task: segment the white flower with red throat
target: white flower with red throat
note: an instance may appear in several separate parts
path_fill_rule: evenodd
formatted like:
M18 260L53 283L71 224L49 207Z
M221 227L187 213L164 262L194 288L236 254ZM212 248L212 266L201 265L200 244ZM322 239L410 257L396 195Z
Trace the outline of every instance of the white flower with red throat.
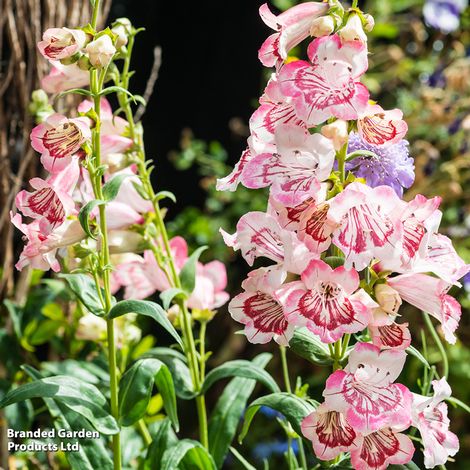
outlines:
M285 278L285 273L277 267L261 268L249 273L248 278L241 284L245 292L234 297L229 304L228 309L233 319L245 325L244 332L250 342L255 343L266 343L273 339L281 345L288 345L294 331L294 326L288 322L283 309L283 301L285 294L282 284Z
M274 143L275 139L275 132L278 127L286 124L290 124L301 127L306 128L304 122L296 116L294 107L281 92L277 77L274 73L270 79L260 100L260 106L253 114L250 119L250 130L252 134L262 141L268 143Z
M329 409L344 413L348 422L352 425L356 432L369 433L388 426L399 426L408 427L411 421L410 417L412 396L409 390L403 385L393 383L401 372L406 359L405 351L391 350L382 351L377 347L369 343L357 343L349 356L349 363L345 369L334 372L327 380L325 389L323 393L326 405Z
M91 138L91 132L88 125L88 120L84 118L69 119L59 114L51 114L45 121L34 128L31 133L31 143L34 149L41 154L41 162L47 171L52 173L56 173L61 171L70 164L73 156L80 152L82 145Z
M414 273L410 273L393 277L388 279L387 283L398 291L402 299L421 310L430 314L440 321L445 338L450 344L455 344L456 338L454 333L458 326L461 315L461 307L458 301L446 293L453 285L440 279L424 274Z
M359 274L354 270L346 270L343 266L333 269L327 264L320 260L312 260L301 275L301 281L291 283L292 291L287 298L285 308L289 322L299 326L306 326L311 331L319 336L322 342L329 343L336 341L345 333L353 333L363 330L369 322L371 317L370 304L376 305L362 289L359 290Z
M312 442L312 446L315 453L316 457L322 460L332 460L341 453L354 449L354 445L357 435L354 429L348 422L344 414L336 411L330 410L325 404L321 404L315 411L302 420L301 427L303 436Z
M314 126L323 122L333 116L345 120L357 119L366 108L369 97L368 89L357 80L368 68L367 49L361 43L349 42L342 44L338 34L315 39L308 47L308 53L311 63L302 60L291 62L283 66L279 74L279 79L281 90L284 95L292 98L298 117L310 126Z
M434 392L434 397L427 397L413 393L412 425L416 427L420 432L424 446L425 468L432 468L439 465L444 465L450 456L454 456L459 451L459 442L457 436L449 430L449 420L447 414L447 404L443 401L451 396L451 389L445 378L432 381Z
M397 143L404 138L408 130L408 125L403 119L403 113L400 109L396 109L385 111L381 106L368 104L368 106L357 121L357 125L359 134L364 141L377 147L391 145Z
M396 256L397 244L401 237L402 225L397 217L393 217L392 213L399 200L393 189L387 186L381 186L374 188L355 182L347 186L344 191L329 201L330 207L327 215L331 220L337 223L339 227L333 234L333 243L343 251L346 257L345 264L347 268L354 266L358 270L362 270L376 257L380 259L392 259Z
M70 58L84 47L86 40L86 34L81 30L65 28L50 28L45 31L43 35L43 40L38 43L38 48L41 54L47 59L53 61Z
M411 461L415 450L411 439L407 436L397 431L406 429L402 427L395 428L393 427L385 427L366 435L360 435L356 441L354 446L351 450L351 462L355 470L384 470L391 464L405 464Z
M307 2L294 6L278 16L274 15L270 10L267 4L263 4L259 9L260 15L266 25L277 32L268 37L259 50L259 58L263 65L267 67L272 67L279 64L286 59L289 51L300 43L309 36L313 21L327 12L328 8L328 3L312 2Z
M241 217L237 225L237 230L235 234L231 235L220 229L222 235L226 244L236 250L240 249L242 255L249 265L252 266L254 261L257 257L265 257L282 265L283 270L291 273L300 274L308 264L310 260L318 255L311 253L305 245L298 238L294 232L282 228L276 218L263 212L250 212Z
M63 223L66 217L77 213L74 202L71 195L77 183L79 176L79 167L77 159L73 159L69 165L61 172L51 176L46 180L39 178L34 178L29 181L34 190L32 193L25 190L21 191L16 197L16 207L26 216L36 219L44 219L50 224L50 230Z
M274 199L287 206L293 207L316 195L321 188L320 183L329 177L333 166L335 153L332 143L326 138L319 134L310 134L305 129L291 125L278 126L275 133L276 150L272 153L263 153L256 156L246 163L241 178L243 185L249 188L258 188L271 186L271 193Z

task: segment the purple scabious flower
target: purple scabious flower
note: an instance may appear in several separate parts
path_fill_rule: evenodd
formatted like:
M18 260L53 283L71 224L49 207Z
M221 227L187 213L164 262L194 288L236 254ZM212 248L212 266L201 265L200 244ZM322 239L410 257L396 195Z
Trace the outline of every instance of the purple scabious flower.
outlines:
M409 155L409 143L405 139L399 142L385 147L379 147L369 144L361 139L360 135L354 132L349 135L348 153L364 150L375 153L378 157L368 156L359 156L346 163L346 170L351 171L355 176L364 178L369 186L374 187L385 185L392 187L400 198L403 194L403 188L408 188L413 184L415 176L413 159Z
M456 30L459 26L461 12L468 6L468 0L427 0L423 9L423 13L426 23L435 28L440 30L444 33L449 33Z

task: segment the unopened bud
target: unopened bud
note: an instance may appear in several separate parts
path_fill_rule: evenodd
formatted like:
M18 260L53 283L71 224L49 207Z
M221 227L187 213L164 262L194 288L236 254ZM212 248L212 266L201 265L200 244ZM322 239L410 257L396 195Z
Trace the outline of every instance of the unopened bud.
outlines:
M326 137L332 141L335 149L337 151L341 149L347 141L348 137L348 125L346 121L338 119L332 123L324 126L321 128L321 132L324 137Z
M375 288L374 292L377 301L383 311L390 315L397 315L399 309L402 303L402 300L398 292L387 284L378 284Z
M128 18L119 18L113 23L112 32L118 36L116 43L117 50L121 48L121 47L126 45L128 41L128 37L131 31L132 25Z
M344 42L355 41L360 42L364 44L367 43L367 36L364 31L361 18L356 13L351 13L349 17L345 26L338 32L342 41Z
M104 34L88 44L86 48L86 51L88 54L90 62L94 67L99 68L103 68L107 66L111 61L113 56L116 52L116 49L113 44L111 39L108 35Z
M367 32L371 32L373 29L375 25L375 21L372 15L368 14L364 14L363 18L364 20L364 30Z
M331 16L322 16L324 17L317 18L313 21L310 30L310 35L313 37L321 37L326 36L330 34L334 31L335 26L335 22Z

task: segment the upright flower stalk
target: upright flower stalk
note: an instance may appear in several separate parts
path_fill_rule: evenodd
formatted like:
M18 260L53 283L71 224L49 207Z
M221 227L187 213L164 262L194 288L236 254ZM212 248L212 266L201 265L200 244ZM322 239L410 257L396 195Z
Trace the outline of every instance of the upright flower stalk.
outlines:
M447 341L453 344L461 312L459 303L446 293L470 268L456 253L450 240L437 232L441 216L438 197L428 199L420 195L407 203L400 198L414 180L414 168L405 137L408 127L399 109L385 110L372 101L361 79L368 69L367 33L374 26L374 19L360 10L356 0L348 10L338 1L300 3L276 17L265 3L260 9L261 19L275 31L262 45L258 56L265 66L275 68L251 120L248 147L230 175L218 181L218 190L235 191L239 183L250 189L270 188L266 212L248 212L239 220L234 235L221 231L227 245L240 252L251 267L257 257L267 258L272 264L251 271L242 285L243 292L232 298L228 309L234 319L243 324L246 338L253 343L278 342L286 376L285 348L292 344L295 351L316 361L326 355L333 370L323 392L324 402L302 420L301 431L311 442L316 457L331 466L347 458L355 469L385 469L390 465L410 462L415 448L404 431L413 425L421 431L427 469L442 464L459 449L453 434L448 429L447 409L431 399L424 429L412 414L426 398L412 394L406 386L395 382L403 368L412 339L408 324L398 321L401 304L405 301L421 309L444 359L444 376L449 372L444 349L427 313L437 318ZM307 61L288 56L289 51L307 39ZM439 432L445 436L437 449L433 444ZM434 370L423 389L428 394ZM434 412L438 423L434 429L430 416ZM443 387L448 398L450 391L446 382Z

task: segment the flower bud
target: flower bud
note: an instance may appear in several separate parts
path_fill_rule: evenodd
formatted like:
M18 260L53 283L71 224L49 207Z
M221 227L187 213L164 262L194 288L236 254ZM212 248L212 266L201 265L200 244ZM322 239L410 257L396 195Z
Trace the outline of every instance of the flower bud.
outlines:
M104 339L106 336L106 327L107 329L106 321L102 318L90 313L88 313L79 319L78 326L76 333L76 338L80 340L98 341Z
M399 309L402 303L402 300L398 292L387 284L379 284L375 286L375 291L374 291L376 299L381 309L390 315L397 315Z
M330 124L325 125L321 128L321 132L323 136L329 138L333 143L334 147L336 151L340 150L347 141L348 137L348 125L346 121L339 119Z
M313 37L321 37L329 35L333 32L335 27L335 23L332 17L330 15L317 18L313 21L310 30L310 35Z
M132 24L128 18L119 18L113 23L112 32L118 36L116 44L117 49L120 49L121 47L126 45L128 41L128 37L131 31Z
M363 18L364 20L364 30L367 32L371 32L373 29L375 25L375 21L372 15L368 14L364 14Z
M106 34L99 37L87 45L86 50L89 57L90 62L94 67L98 68L102 68L107 66L111 62L112 58L116 51L116 49L112 43L111 38Z
M349 17L345 26L338 32L340 37L343 42L356 41L360 42L364 44L367 43L367 36L364 31L361 18L356 13L351 13Z

